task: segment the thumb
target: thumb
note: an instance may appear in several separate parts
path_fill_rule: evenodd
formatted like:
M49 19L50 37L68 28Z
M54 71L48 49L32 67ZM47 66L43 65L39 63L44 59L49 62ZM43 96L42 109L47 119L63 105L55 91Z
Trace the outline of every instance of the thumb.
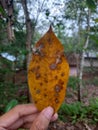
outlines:
M49 124L54 112L53 108L49 106L50 107L45 108L39 115L36 119L36 121L35 119L32 125L30 130L46 130L47 129Z

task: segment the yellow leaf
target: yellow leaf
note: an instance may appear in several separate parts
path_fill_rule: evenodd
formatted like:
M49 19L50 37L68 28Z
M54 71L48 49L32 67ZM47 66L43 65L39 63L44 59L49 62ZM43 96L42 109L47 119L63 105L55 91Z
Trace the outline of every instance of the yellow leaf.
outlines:
M65 57L64 52L64 48L63 46L53 32L51 26L50 28L46 34L36 43L34 49L33 47L33 52L32 59L29 66L28 73L28 82L31 95L35 104L40 111L46 107L48 106L52 106L54 108L55 112L57 111L64 100L65 96L67 83L69 75L69 66Z

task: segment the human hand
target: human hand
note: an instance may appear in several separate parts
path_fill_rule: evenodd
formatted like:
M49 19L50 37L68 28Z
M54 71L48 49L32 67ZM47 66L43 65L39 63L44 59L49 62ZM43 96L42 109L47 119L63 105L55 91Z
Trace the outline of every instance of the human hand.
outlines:
M8 112L2 116L0 118L0 130L17 130L19 128L29 128L31 130L46 130L48 126L51 121L55 121L56 120L58 116L56 112L55 115L52 107L48 107L46 108L41 112L39 112L35 106L36 105L30 104L25 104L23 105L18 105L14 108L12 109Z

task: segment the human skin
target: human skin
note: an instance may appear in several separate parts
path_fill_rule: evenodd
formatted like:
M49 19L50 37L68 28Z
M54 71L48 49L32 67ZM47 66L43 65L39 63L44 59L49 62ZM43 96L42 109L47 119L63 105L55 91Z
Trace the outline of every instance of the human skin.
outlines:
M19 128L28 128L30 130L45 130L47 129L49 124L51 121L55 121L58 117L57 113L54 114L54 111L52 107L50 107L50 106L44 109L40 112L38 110L35 106L34 104L24 104L22 105L18 105L12 109L8 112L4 114L4 115L0 117L0 130L17 130Z

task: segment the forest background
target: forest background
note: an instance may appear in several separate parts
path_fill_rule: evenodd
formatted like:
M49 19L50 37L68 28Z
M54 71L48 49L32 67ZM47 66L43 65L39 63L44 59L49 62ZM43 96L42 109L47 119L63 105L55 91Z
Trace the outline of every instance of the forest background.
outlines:
M32 53L33 46L43 35L48 29L51 24L54 31L58 38L64 46L66 56L68 60L70 66L70 70L74 69L74 73L70 74L65 102L61 107L59 111L59 119L63 121L64 130L69 128L66 127L71 127L75 124L73 129L80 126L82 127L77 130L82 129L80 130L86 129L90 130L89 125L96 130L97 126L98 118L97 109L98 111L98 1L96 0L51 0L0 0L0 114L6 112L9 108L19 103L24 103L29 102L29 94L27 80L27 73L28 67ZM65 125L66 120L67 122L65 115L67 114L68 123L71 125ZM81 123L76 127L76 122Z

